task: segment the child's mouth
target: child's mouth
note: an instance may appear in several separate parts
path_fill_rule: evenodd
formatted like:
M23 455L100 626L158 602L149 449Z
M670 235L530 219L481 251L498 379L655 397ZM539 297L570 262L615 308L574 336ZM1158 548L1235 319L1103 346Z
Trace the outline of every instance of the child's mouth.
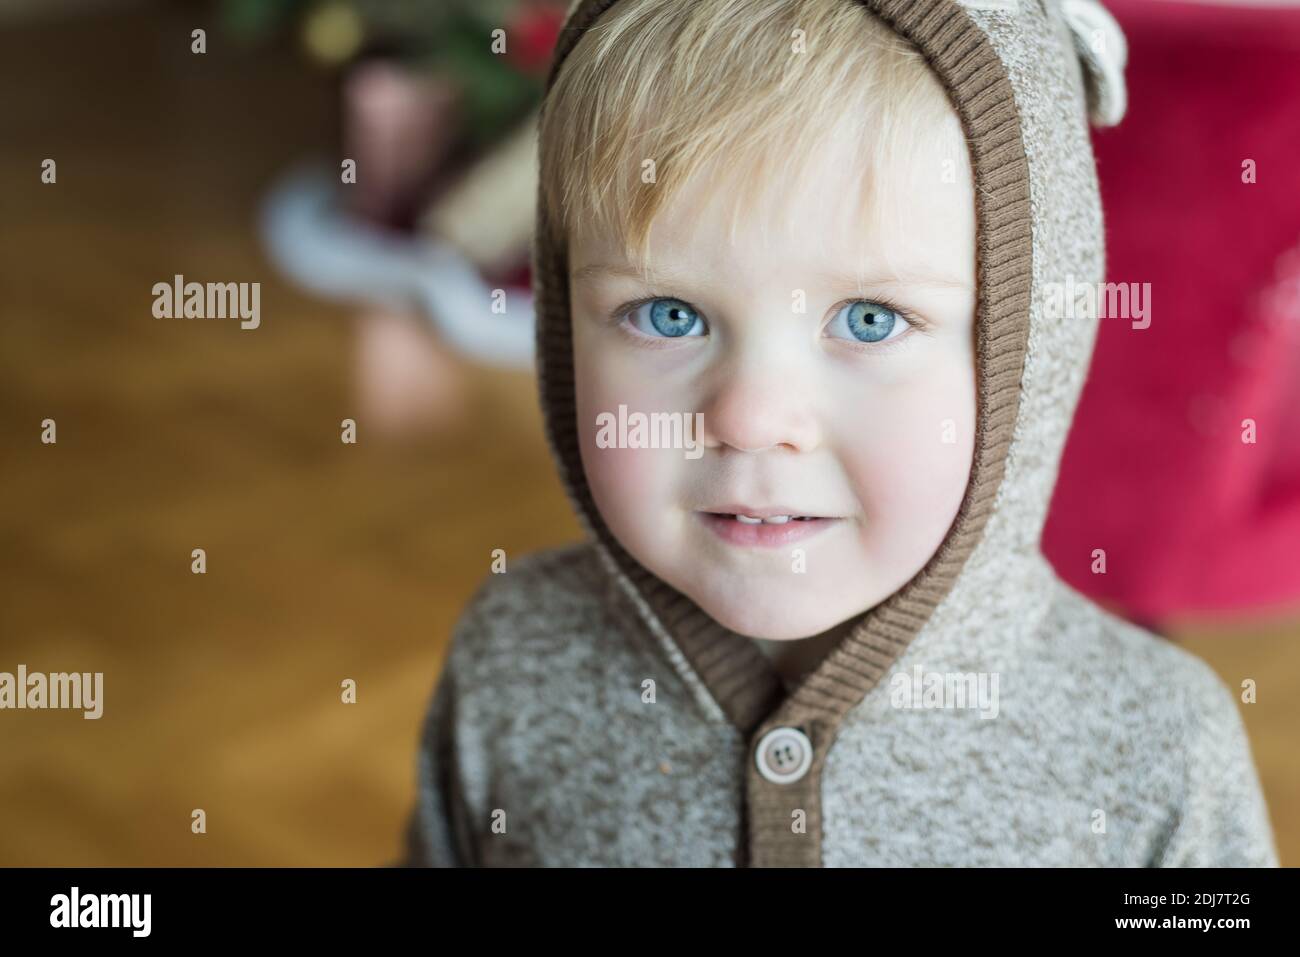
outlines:
M825 529L840 519L832 517L798 514L796 510L783 508L749 509L742 506L726 506L697 512L706 527L724 541L737 546L780 547L809 537Z

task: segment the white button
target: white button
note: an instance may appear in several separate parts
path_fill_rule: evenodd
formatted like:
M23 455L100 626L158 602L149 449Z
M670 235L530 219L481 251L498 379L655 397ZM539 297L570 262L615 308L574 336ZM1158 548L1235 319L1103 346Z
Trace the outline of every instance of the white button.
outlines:
M813 750L810 739L797 728L781 727L767 732L759 741L756 750L756 760L759 771L769 781L780 784L788 784L799 780L806 774L812 762Z

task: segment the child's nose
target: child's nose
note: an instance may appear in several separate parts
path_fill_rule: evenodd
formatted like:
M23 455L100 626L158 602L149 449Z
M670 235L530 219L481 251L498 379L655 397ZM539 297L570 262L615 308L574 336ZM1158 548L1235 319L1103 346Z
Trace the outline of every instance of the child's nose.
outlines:
M727 447L740 451L756 452L772 449L806 452L816 448L821 441L821 431L809 388L790 372L769 369L730 374L716 385L703 408L703 428L706 448Z

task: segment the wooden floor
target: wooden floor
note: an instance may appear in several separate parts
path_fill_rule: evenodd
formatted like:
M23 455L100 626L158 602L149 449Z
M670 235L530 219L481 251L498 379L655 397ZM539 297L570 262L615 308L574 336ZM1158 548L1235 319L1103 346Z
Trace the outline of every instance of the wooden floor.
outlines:
M349 313L299 294L276 279L252 232L254 203L269 177L305 152L327 148L333 134L331 82L292 57L233 55L213 28L206 57L189 54L190 17L153 13L0 31L0 118L0 456L0 671L103 671L105 717L91 722L72 712L0 712L0 865L372 865L394 860L412 797L417 728L456 613L487 570L493 547L513 554L574 539L579 534L546 454L530 376L471 370L471 413L452 429L404 443L380 441L362 424L357 446L339 442L339 420L356 415ZM1300 864L1300 781L1295 754L1300 711L1300 625L1292 623L1187 636L1231 684L1257 677L1261 703L1244 708L1286 862ZM262 327L154 320L150 289L178 273L198 280L262 282ZM57 159L57 185L39 183L40 162ZM57 420L57 445L38 441L44 418ZM207 551L207 575L190 574L190 552ZM341 680L358 683L358 704L340 703ZM194 808L206 811L207 834L190 833Z

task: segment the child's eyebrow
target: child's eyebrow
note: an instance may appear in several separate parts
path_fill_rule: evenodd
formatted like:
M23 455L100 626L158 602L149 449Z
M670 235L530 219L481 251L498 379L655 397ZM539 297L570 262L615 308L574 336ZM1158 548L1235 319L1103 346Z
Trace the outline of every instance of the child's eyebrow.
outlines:
M909 271L901 270L896 273L886 273L872 274L823 271L816 272L817 278L836 288L866 288L924 286L939 289L969 290L973 287L970 281L961 280L941 273L922 270Z
M972 283L941 274L921 271L900 271L900 273L862 274L849 272L818 270L812 275L836 289L866 289L888 287L923 286L941 289L970 290ZM607 276L622 276L648 283L657 281L688 282L694 277L671 268L656 270L652 276L631 265L623 263L591 263L574 270L570 276L573 282L583 283Z
M574 270L571 275L571 281L584 282L607 276L623 276L645 282L651 282L656 280L681 281L689 278L686 274L670 269L661 269L650 275L631 265L623 263L592 263Z

